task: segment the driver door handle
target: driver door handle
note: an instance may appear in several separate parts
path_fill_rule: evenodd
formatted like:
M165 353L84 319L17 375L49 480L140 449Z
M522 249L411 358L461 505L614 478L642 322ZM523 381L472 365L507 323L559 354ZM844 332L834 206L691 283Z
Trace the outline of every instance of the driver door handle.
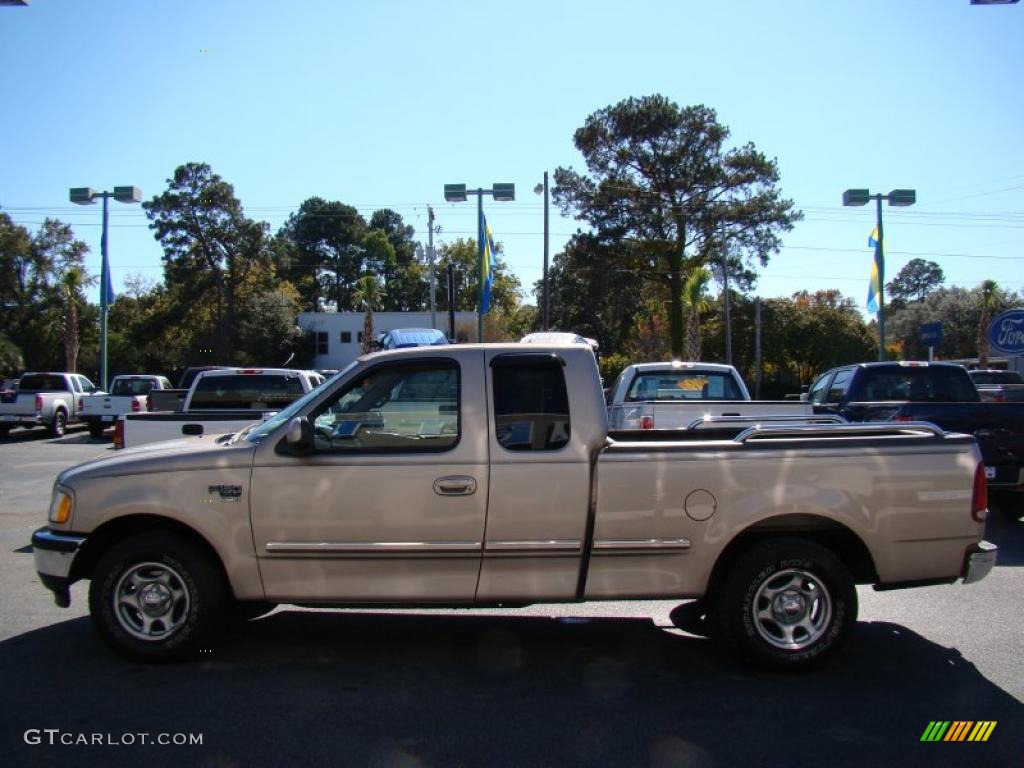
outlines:
M475 493L477 488L477 484L475 478L468 476L445 476L434 481L433 486L434 492L439 495L448 496L460 496L471 495Z

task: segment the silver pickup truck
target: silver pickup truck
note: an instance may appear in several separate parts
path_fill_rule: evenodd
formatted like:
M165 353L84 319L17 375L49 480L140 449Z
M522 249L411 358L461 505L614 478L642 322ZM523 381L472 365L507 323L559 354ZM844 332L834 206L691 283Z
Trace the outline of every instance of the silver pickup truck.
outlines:
M107 428L114 426L120 416L129 413L147 413L149 397L153 391L170 389L170 382L165 376L134 374L117 376L112 380L110 392L99 392L79 398L79 418L88 425L90 436L100 437Z
M797 401L782 401L752 400L747 388L734 366L714 363L673 361L635 364L626 367L611 386L608 393L608 413L610 426L613 430L688 429L694 424L713 419L773 417L803 420L814 415L809 403Z
M0 399L0 437L6 437L11 428L18 426L27 427L44 426L53 437L63 436L68 424L78 420L78 401L83 395L93 393L97 389L87 377L75 373L29 372L21 376L17 391L5 393Z
M922 424L732 426L713 431L632 433L622 441L609 433L596 359L584 345L533 348L507 344L404 349L367 355L260 426L216 439L157 443L71 467L56 478L47 525L32 536L37 571L60 605L68 605L70 583L90 578L89 606L99 633L113 648L134 659L159 660L193 654L230 617L278 603L333 605L477 606L622 599L704 599L715 638L770 667L800 668L825 658L847 639L857 620L857 583L885 589L983 579L995 562L995 547L982 540L987 503L984 471L975 440Z

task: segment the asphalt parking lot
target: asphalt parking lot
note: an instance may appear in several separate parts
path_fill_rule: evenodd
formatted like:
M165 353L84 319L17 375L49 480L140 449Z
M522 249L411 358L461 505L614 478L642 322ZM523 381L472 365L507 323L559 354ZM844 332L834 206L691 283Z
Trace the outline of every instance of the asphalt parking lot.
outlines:
M58 609L36 579L29 545L31 531L43 524L53 478L60 469L111 449L77 428L60 440L18 430L0 444L0 674L4 686L0 716L0 748L4 765L201 765L542 766L923 765L1020 765L1024 747L1024 521L1024 496L995 498L987 536L1001 547L999 565L982 583L882 593L860 588L860 622L851 645L829 666L801 677L750 672L721 656L709 640L673 629L669 617L677 604L642 602L547 606L515 610L387 612L283 609L237 629L198 662L149 667L123 661L101 645L86 615L85 583L73 587L71 609ZM921 743L921 735L931 720L997 721L986 743ZM138 734L202 734L202 745L142 744ZM60 737L101 734L105 743L61 745ZM59 730L52 746L46 728Z

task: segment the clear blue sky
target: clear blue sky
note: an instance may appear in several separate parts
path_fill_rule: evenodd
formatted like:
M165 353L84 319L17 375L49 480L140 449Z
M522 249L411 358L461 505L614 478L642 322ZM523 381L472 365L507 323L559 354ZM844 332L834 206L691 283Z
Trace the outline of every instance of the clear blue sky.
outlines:
M444 183L515 182L517 202L487 204L489 224L528 292L542 270L542 203L532 190L546 168L583 165L571 136L591 112L630 96L661 93L682 105L703 103L716 109L736 144L751 141L780 165L782 189L806 214L762 273L757 292L766 297L834 287L864 303L871 258L866 242L874 222L873 208L842 209L844 188L916 188L919 204L909 209L886 209L887 279L915 255L937 261L951 284L973 287L988 277L1015 291L1024 288L1024 112L1020 81L1024 63L1024 5L971 7L968 0L736 1L498 2L183 0L32 0L27 8L0 7L0 58L5 119L0 122L0 206L32 230L48 215L68 221L91 249L88 266L98 274L100 211L67 202L70 186L138 185L146 198L161 192L177 164L202 160L233 185L249 214L277 228L305 197L316 195L353 205L366 215L383 206L397 209L425 241L427 203L434 205L443 240L475 234L474 205L443 202ZM159 281L161 252L139 207L112 203L111 259L115 290L133 273ZM552 213L552 255L580 224Z

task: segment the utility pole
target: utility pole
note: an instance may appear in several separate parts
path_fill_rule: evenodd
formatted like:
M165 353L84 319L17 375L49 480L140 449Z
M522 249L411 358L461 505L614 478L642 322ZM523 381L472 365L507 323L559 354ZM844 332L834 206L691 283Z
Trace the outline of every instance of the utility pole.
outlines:
M721 248L722 260L721 265L723 278L723 282L725 333L725 358L726 364L732 365L731 320L731 308L729 291L728 268L728 257L726 243L726 229L724 219L721 223Z
M761 400L762 373L762 329L761 310L762 306L760 297L755 297L755 399Z
M434 228L434 212L428 204L428 248L427 250L429 265L430 299L431 323L431 328L436 328L436 307L435 298L436 286L435 263L435 254L433 242Z
M448 311L449 319L449 339L451 343L455 343L455 313L456 309L455 288L455 283L453 266L450 262L447 266Z

